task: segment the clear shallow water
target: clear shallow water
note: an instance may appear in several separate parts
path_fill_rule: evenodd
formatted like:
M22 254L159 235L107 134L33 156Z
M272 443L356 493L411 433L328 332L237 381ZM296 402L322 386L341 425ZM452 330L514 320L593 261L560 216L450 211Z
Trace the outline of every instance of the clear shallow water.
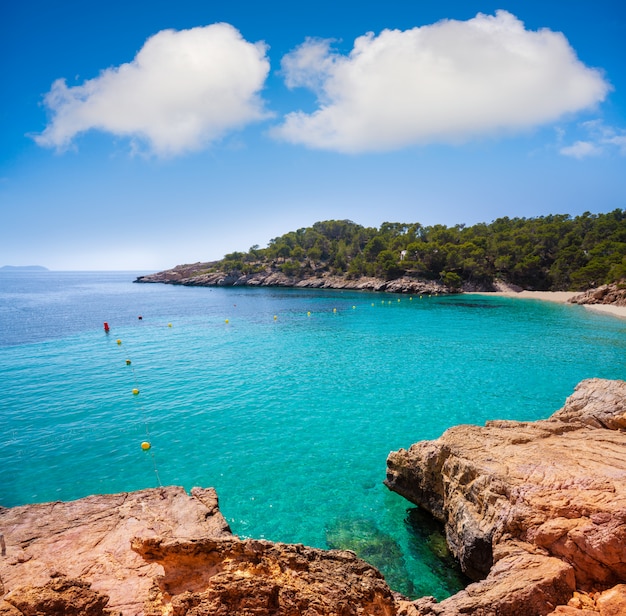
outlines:
M337 291L196 288L132 284L134 273L6 273L0 273L0 368L3 390L0 400L0 505L10 506L146 488L159 485L214 486L233 532L241 536L353 549L384 571L390 586L408 595L445 597L464 584L442 554L440 535L409 503L382 486L388 452L437 435L452 425L501 418L528 420L546 417L560 407L579 381L588 377L626 378L626 322L577 307L485 296L413 297ZM148 438L153 447L145 453L139 444ZM102 329L106 320L112 329L108 336Z

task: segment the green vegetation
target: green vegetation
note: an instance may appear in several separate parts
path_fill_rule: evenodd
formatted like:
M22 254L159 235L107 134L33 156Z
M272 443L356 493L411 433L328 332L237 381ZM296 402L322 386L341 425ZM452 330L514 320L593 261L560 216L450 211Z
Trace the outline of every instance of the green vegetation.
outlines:
M626 278L626 210L617 209L607 214L584 213L580 216L556 215L534 218L500 218L488 224L425 227L418 223L383 223L379 229L367 228L347 220L333 220L314 223L312 227L302 228L271 240L267 248L253 247L246 253L234 251L215 264L213 270L250 274L270 268L294 277L314 276L328 273L354 278L369 276L391 280L402 276L440 281L455 289L466 283L487 286L497 280L534 290L583 290Z

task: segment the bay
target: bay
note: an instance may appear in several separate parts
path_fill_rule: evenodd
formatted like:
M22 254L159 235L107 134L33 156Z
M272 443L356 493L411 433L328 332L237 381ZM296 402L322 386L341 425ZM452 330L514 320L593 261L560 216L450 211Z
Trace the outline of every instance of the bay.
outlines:
M626 322L586 311L583 307L487 296L412 297L358 292L254 288L202 288L132 283L141 272L0 272L0 372L4 389L0 401L0 506L11 506L168 485L216 487L221 509L236 535L317 546L352 548L383 571L391 587L411 597L433 595L441 599L462 587L465 581L441 550L441 530L402 498L389 492L382 484L388 452L439 435L448 427L462 423L481 424L490 419L536 420L552 414L584 377L626 378Z

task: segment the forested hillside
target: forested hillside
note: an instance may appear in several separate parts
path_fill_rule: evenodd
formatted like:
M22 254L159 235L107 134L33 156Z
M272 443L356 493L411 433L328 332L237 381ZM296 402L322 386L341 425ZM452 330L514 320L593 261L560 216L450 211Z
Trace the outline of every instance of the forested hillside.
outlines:
M271 267L293 277L306 277L327 272L352 278L371 276L389 280L404 276L441 281L452 287L459 287L465 283L488 285L498 279L527 289L542 290L582 290L626 278L626 210L617 209L607 214L584 213L580 216L556 215L534 218L500 218L488 224L446 226L442 225L424 226L418 223L383 223L379 229L366 227L347 220L334 220L319 222L273 239L265 249L255 245L246 253L234 251L212 266L211 270L251 274Z

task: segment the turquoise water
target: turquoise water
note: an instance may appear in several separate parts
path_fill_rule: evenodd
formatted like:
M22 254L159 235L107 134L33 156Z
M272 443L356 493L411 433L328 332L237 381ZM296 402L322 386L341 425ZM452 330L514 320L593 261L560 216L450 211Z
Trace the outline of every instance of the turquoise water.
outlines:
M464 584L442 552L439 532L411 504L382 486L388 452L437 435L458 423L480 424L494 418L529 420L546 417L559 408L580 380L591 377L626 379L626 322L574 306L484 296L414 297L352 292L275 289L218 289L132 284L132 273L10 273L0 273L0 372L3 388L0 398L0 505L10 506L167 485L216 487L221 509L236 535L323 547L349 547L383 570L391 587L410 596L434 595L442 599ZM146 439L153 445L148 452L140 448ZM112 327L108 336L103 330L104 320Z

